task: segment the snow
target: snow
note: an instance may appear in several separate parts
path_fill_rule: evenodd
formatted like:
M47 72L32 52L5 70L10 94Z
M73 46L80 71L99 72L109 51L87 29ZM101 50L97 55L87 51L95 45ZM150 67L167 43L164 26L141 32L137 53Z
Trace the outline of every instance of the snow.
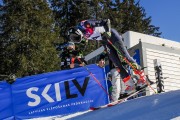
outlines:
M60 118L58 118L58 116L49 118L47 119L60 120L107 120L154 120L180 120L180 90L175 90L177 91L174 91L148 96L143 97L130 100L127 101L123 103L110 107L97 110L93 111L86 111L82 113L78 113L67 116Z

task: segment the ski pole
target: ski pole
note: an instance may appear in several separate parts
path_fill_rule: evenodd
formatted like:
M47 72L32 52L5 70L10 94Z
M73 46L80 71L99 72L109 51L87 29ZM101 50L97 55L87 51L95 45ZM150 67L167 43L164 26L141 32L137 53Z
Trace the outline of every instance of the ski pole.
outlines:
M107 91L102 85L99 81L92 73L87 67L86 65L84 66L83 66L89 73L90 75L94 80L102 89L109 97L112 101L113 100L109 93ZM78 58L77 58L80 63L83 64L83 62Z
M139 74L141 79L144 79L144 78L136 68L125 58L127 57L123 57L122 53L116 48L116 45L115 47L109 39L107 39L108 43L111 45L112 45L113 48L118 52L120 56L125 62L129 64L132 69L133 69L136 74ZM155 94L156 92L154 88L152 88L152 87L149 83L145 80L147 85L152 89Z

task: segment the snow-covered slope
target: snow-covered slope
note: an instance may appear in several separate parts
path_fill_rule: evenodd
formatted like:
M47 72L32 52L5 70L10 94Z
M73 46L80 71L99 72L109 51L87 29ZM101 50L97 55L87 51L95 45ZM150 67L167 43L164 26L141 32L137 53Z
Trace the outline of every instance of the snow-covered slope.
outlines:
M135 99L131 100L128 101L115 106L98 110L90 112L74 117L69 118L67 117L61 118L57 118L57 120L61 120L65 119L72 120L169 120L171 119L180 120L180 90L176 90L178 91L173 91L165 93L158 94Z

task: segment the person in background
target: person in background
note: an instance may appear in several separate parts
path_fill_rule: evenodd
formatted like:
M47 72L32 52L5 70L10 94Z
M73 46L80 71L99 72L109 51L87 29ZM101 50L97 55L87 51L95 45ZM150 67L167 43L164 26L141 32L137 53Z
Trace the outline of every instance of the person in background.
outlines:
M74 50L74 51L71 52L70 66L71 70L73 68L75 68L81 67L87 65L87 63L84 58L80 57L79 55L79 51Z
M65 70L79 67L86 65L87 63L84 59L80 51L78 50L76 50L75 44L72 42L68 42L65 49L64 50L61 54L60 56L61 60L61 70Z
M61 61L61 65L60 63L61 70L71 69L70 68L70 64L71 54L70 56L71 50L75 49L75 46L73 42L69 42L63 46L65 48L61 49L64 51L60 54ZM70 51L69 49L70 47Z
M97 65L100 67L105 67L105 56L106 55L102 54L99 56L98 63Z
M108 73L107 76L107 84L109 96L111 96L110 99L112 98L112 88L113 90L112 86L112 82L111 84L112 78L112 77L110 73ZM105 60L106 54L101 54L99 57L98 62L97 60L97 64L100 68L101 67L105 69L106 61ZM105 72L106 72L106 71L105 70ZM111 99L111 101L112 101L112 100Z

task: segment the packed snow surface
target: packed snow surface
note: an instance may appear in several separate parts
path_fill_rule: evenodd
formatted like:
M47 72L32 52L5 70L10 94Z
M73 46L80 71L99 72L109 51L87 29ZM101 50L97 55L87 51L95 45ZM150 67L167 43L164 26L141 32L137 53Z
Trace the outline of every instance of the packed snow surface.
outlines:
M143 97L131 100L125 102L112 107L105 108L90 112L74 117L67 119L70 120L169 120L171 119L176 120L180 120L180 90L176 91L174 91L158 94L150 96Z
M57 116L52 118L48 118L48 119L59 120L180 120L180 90L175 90L177 91L174 91L148 96L143 97L130 100L114 106L101 109L93 111L87 111L82 113L78 113L66 116L60 118Z

